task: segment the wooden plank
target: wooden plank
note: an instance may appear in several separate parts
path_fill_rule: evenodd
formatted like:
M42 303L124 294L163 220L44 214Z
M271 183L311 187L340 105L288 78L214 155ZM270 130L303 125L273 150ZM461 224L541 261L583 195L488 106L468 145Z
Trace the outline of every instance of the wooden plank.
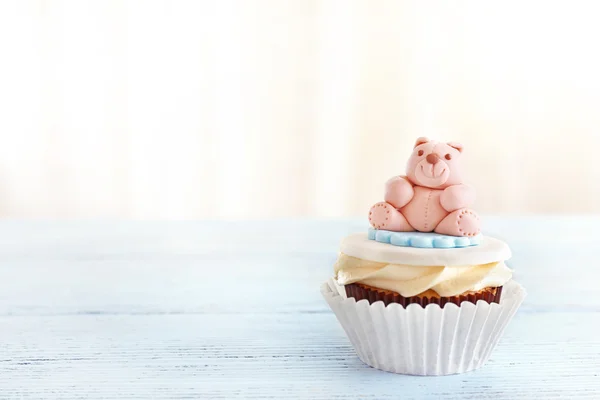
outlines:
M0 398L278 398L477 398L600 398L600 290L596 251L600 235L595 229L600 217L504 218L485 218L489 232L508 241L515 255L509 264L529 295L487 366L477 372L447 377L409 377L380 372L363 365L355 356L343 332L319 293L319 285L330 275L339 240L346 234L366 228L363 220L337 221L171 222L70 222L2 221L0 229Z
M219 315L78 315L35 317L29 316L0 318L1 334L0 386L4 395L16 396L74 398L218 398L251 397L335 399L350 398L524 398L562 396L569 398L592 398L600 388L600 342L594 330L597 322L591 319L593 313L520 313L486 366L476 372L446 377L412 377L380 372L366 366L358 360L333 315L326 313Z
M303 254L284 254L272 253L254 254L224 253L220 256L199 254L120 255L114 258L69 258L63 255L54 259L41 259L11 260L0 263L0 315L45 315L88 312L135 313L169 312L174 313L197 312L292 312L299 310L321 312L328 310L319 293L319 285L330 276L336 252L312 252L308 250ZM515 278L527 288L529 295L522 309L559 310L575 307L600 310L600 304L593 246L581 248L560 244L554 245L551 251L545 246L529 246L526 250L517 244L513 246L515 253L510 266L515 269ZM273 302L275 296L279 301Z

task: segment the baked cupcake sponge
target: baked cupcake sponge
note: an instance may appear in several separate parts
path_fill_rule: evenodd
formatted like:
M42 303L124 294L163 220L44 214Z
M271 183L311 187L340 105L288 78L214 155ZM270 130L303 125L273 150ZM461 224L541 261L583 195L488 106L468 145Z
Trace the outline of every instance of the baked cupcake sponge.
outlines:
M358 301L365 299L371 304L381 300L386 306L392 303L397 303L405 307L411 304L418 304L424 307L429 304L438 304L441 308L450 302L459 306L463 302L469 302L475 304L480 300L490 303L499 303L502 291L502 286L485 288L478 291L469 291L455 296L445 297L441 296L433 290L427 290L417 295L409 297L405 297L395 292L370 286L360 283L345 284L346 296L352 298Z

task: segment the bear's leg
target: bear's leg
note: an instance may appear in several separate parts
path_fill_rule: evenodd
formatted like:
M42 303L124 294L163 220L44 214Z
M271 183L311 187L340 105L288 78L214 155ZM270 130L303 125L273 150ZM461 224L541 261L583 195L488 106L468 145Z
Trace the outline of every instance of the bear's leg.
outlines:
M462 209L456 210L448 214L438 225L435 230L436 233L455 236L474 236L480 233L480 224L478 215L474 211L464 208Z
M369 216L369 221L372 227L376 229L380 229L399 232L414 231L414 229L407 221L400 211L399 211L390 204L386 202L379 202L370 209Z

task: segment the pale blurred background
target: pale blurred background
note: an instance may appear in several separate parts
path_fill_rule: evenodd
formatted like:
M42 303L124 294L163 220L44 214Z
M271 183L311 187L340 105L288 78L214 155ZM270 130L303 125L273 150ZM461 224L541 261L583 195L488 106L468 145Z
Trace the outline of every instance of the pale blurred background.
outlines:
M469 182L478 189L477 210L487 214L562 213L596 213L600 211L600 54L598 50L600 4L596 2L366 1L5 1L0 3L0 217L249 218L309 216L322 217L361 216L382 196L385 179L402 172L416 136L463 142Z

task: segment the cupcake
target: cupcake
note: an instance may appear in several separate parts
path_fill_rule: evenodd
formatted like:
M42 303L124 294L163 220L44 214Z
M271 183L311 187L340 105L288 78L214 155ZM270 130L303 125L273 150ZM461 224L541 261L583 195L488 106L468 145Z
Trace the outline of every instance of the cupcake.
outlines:
M457 143L440 143L419 137L408 161L406 175L394 177L386 183L384 201L376 204L370 209L368 217L371 227L366 232L350 235L342 240L339 256L334 266L334 276L320 289L348 336L360 359L370 366L390 372L418 375L442 375L466 372L480 367L486 362L508 323L525 297L525 290L512 279L512 272L504 263L512 256L508 245L503 241L480 234L480 221L477 213L470 208L475 198L474 190L463 183L460 167L463 146Z

